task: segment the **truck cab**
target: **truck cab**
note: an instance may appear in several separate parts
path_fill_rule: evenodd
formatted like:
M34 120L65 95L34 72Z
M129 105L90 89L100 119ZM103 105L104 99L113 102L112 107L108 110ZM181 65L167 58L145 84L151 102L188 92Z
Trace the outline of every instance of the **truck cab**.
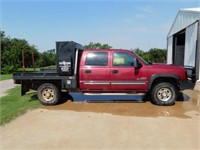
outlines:
M82 55L79 70L80 89L84 92L132 92L136 91L139 92L143 92L147 91L148 79L148 72L147 68L142 66L145 66L145 62L142 61L135 55L130 51L124 50L107 50L85 50Z

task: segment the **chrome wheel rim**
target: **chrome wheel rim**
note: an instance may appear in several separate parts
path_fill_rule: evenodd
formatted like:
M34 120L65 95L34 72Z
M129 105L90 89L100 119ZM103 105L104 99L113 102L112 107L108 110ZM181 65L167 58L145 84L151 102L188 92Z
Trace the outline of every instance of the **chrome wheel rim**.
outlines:
M172 96L172 93L170 89L168 88L162 88L158 90L157 95L157 96L159 99L160 100L165 102L170 100Z
M41 93L42 97L45 101L52 101L55 97L55 92L52 88L48 87L44 89L43 89Z

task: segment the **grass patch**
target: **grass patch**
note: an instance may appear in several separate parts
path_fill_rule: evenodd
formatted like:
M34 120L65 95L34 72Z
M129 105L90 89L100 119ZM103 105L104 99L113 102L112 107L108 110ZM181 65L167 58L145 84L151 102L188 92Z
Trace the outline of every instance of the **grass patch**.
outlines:
M36 93L30 93L23 96L21 96L21 87L20 86L13 88L8 91L8 95L1 98L0 101L1 105L0 110L0 125L3 125L9 122L19 116L25 113L27 110L39 108L41 105L39 101L37 100Z
M41 70L39 69L56 69L56 66L54 65L52 65L50 66L38 68L35 68L35 71L34 70L34 68L25 68L25 72L33 72L37 72ZM23 72L23 68L19 68L14 72Z
M42 67L40 68L49 69L56 69L56 65L50 65L52 66Z
M25 68L25 72L34 72L34 68ZM18 72L23 72L23 68L19 68L15 71ZM39 68L35 68L35 71L39 71L41 69Z
M0 81L10 79L12 79L12 74L1 74Z

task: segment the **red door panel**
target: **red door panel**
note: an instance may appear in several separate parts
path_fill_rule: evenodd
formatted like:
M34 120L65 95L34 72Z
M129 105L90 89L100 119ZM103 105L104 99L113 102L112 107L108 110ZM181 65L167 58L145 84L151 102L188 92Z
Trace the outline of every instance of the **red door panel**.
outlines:
M84 64L82 64L82 66L80 70L80 86L81 90L85 92L98 91L108 91L111 89L110 84L110 67L108 59L109 52L104 51L98 52L100 51L91 51L93 52L89 52L86 54L86 58L84 58Z
M86 67L81 70L82 77L83 81L82 79L80 83L81 84L81 88L85 91L106 91L110 89L110 79L109 81L110 75L110 68L108 67Z
M123 52L113 52L112 57L113 55L113 58L111 70L111 89L114 91L132 91L137 90L141 91L145 89L146 89L147 81L147 80L144 73L147 72L142 68L138 68L137 70L134 66L134 59L135 59L131 53Z

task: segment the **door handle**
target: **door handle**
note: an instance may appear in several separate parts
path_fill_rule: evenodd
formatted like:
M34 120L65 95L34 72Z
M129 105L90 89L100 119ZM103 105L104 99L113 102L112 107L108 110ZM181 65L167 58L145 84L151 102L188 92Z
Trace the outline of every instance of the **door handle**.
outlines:
M91 70L85 70L85 73L91 73Z
M118 70L112 70L113 75L114 74L118 73Z

